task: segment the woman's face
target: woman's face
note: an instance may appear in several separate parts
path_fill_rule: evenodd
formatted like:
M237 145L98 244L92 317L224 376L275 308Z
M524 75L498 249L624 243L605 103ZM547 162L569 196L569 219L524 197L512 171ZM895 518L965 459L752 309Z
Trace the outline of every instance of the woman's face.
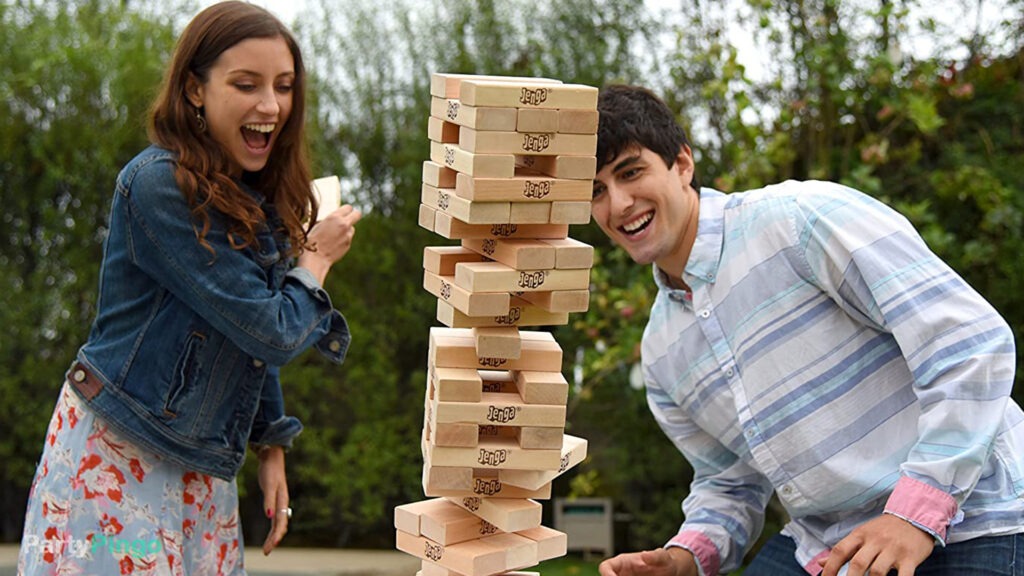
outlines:
M232 176L240 176L242 171L259 171L265 166L275 143L292 110L293 86L295 80L294 59L284 39L280 37L268 38L253 38L242 41L222 53L209 70L207 82L202 83L196 78L191 78L187 87L188 98L194 106L203 108L210 135L227 151L232 161Z

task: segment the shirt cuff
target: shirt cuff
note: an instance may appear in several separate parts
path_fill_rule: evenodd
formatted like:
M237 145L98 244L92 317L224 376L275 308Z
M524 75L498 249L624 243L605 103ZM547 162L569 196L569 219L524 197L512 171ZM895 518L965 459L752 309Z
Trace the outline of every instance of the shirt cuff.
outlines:
M901 518L932 535L941 545L945 545L946 533L957 512L956 500L948 493L913 478L901 476L887 502L884 512Z
M712 576L718 574L720 563L720 559L718 549L715 545L705 534L695 531L685 531L678 534L667 543L664 547L681 547L691 552L697 560L700 576Z

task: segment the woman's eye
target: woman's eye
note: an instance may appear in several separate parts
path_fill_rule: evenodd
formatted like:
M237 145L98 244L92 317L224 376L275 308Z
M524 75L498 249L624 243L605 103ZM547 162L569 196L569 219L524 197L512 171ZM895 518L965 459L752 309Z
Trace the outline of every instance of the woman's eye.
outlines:
M244 92L251 92L255 90L255 85L251 84L237 83L236 88Z
M293 86L289 84L290 85L280 85L277 87L277 91L281 93L288 93L292 91L293 90Z

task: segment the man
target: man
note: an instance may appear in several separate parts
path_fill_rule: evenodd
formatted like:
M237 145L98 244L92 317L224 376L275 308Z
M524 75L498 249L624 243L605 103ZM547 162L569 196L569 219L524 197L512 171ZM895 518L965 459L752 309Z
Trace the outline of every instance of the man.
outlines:
M700 187L687 137L663 102L643 87L612 86L601 93L597 175L594 180L593 217L604 232L639 264L653 264L658 292L642 342L642 361L650 409L663 429L695 470L679 533L660 550L619 555L600 564L602 576L708 576L736 569L761 532L765 506L774 491L793 520L764 546L743 576L825 575L1024 575L1024 413L1010 398L1016 356L1012 334L999 313L928 249L905 218L870 197L831 182L790 182L730 196Z

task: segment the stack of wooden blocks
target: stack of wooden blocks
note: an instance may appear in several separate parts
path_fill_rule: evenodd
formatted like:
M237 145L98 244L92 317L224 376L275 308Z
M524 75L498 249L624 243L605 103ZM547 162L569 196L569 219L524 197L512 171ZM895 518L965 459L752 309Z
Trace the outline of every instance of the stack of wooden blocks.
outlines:
M421 576L486 576L511 573L566 554L567 535L541 525L541 500L550 498L552 480L585 458L587 441L564 433L568 384L562 373L562 350L548 331L520 331L520 327L566 325L569 313L587 310L593 248L568 237L568 225L589 223L592 185L596 165L597 89L548 79L435 74L431 78L432 105L428 128L432 159L424 163L419 224L461 245L424 248L424 287L438 298L437 319L447 327L431 328L422 444L424 493L431 499L395 508L396 548L422 559Z

